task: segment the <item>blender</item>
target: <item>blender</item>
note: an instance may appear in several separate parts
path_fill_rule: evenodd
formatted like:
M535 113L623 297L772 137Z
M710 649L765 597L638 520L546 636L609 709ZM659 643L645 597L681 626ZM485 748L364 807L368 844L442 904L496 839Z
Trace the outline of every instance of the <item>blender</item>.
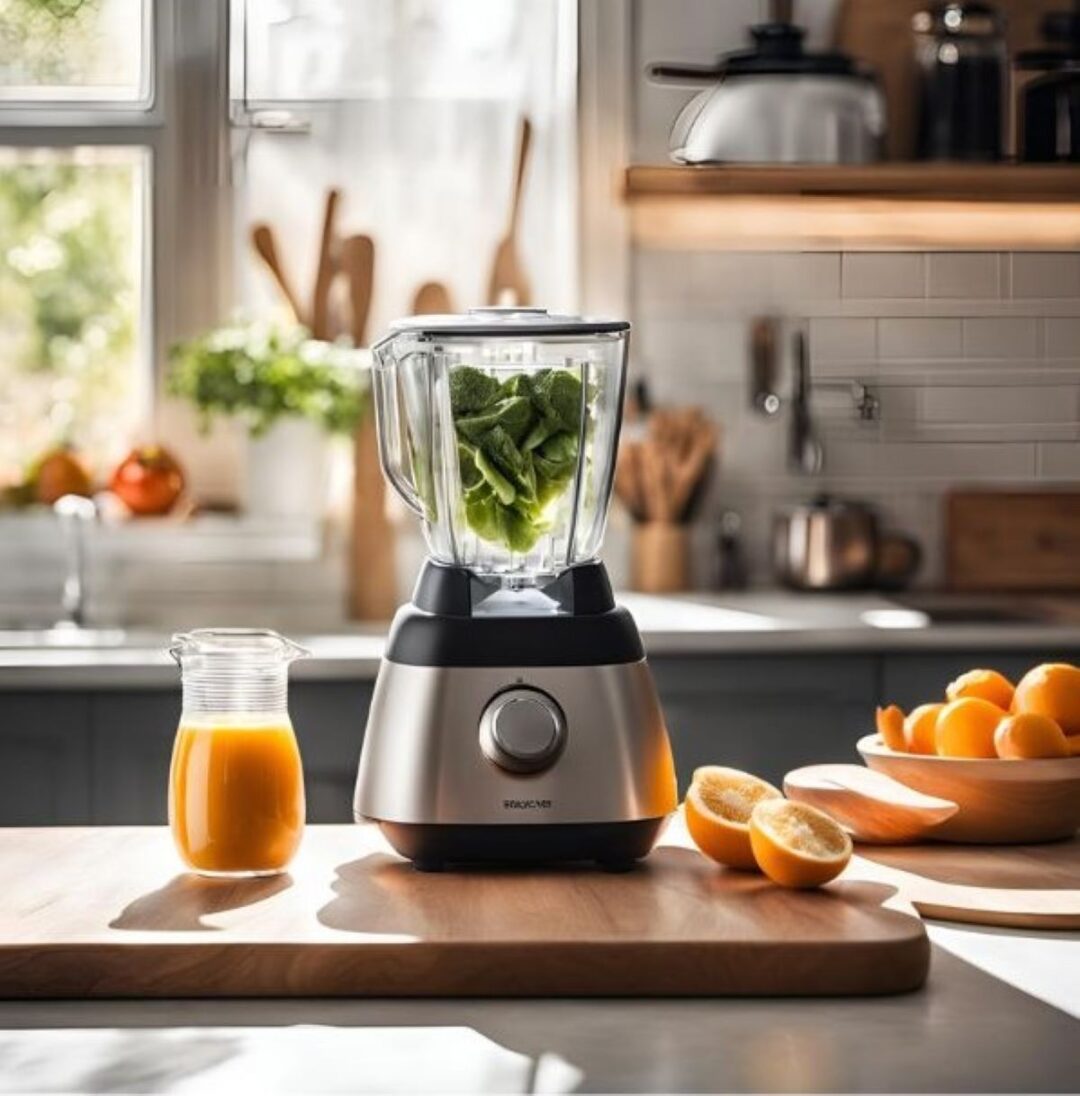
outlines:
M376 821L395 850L425 871L454 864L592 861L610 870L625 870L648 853L677 802L674 766L666 728L637 627L627 609L616 606L605 568L598 558L612 487L625 383L629 324L623 321L550 314L544 309L481 309L455 316L418 316L398 321L374 348L373 381L380 455L385 476L422 523L428 551L411 600L396 612L378 675L361 754L354 800L355 819Z

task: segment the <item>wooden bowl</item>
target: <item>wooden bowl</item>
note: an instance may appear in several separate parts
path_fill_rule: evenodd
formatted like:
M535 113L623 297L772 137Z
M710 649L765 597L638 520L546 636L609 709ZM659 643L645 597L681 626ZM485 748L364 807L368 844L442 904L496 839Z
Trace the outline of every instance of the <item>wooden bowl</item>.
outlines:
M932 839L975 844L1022 844L1070 838L1080 826L1080 758L1016 760L954 758L898 753L885 746L877 734L861 738L856 747L868 767L888 775L916 791L958 803L959 812L933 829Z

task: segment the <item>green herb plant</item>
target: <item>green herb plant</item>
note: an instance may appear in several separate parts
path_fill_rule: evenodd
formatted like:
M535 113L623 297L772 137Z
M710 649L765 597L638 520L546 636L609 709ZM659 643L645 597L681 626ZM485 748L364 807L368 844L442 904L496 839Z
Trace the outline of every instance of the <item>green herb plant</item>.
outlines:
M274 422L285 416L300 416L313 421L329 433L351 433L367 405L369 371L361 368L360 354L347 345L313 340L304 327L283 328L256 323L223 328L171 349L168 392L192 402L198 410L205 430L215 414L244 418L253 437L264 434Z
M528 552L549 528L547 513L551 504L562 496L574 479L578 461L583 409L582 381L569 369L547 369L513 375L501 381L480 369L459 365L450 370L450 399L458 446L458 458L468 526L482 538L521 553Z

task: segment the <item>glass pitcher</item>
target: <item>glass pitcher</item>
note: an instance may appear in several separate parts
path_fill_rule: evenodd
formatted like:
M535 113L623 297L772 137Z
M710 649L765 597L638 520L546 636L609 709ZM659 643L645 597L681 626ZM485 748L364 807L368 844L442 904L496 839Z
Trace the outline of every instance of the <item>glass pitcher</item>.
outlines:
M194 871L211 876L239 877L283 873L299 846L305 822L305 801L301 758L287 707L288 665L309 652L274 631L239 629L205 629L175 635L169 652L181 667L182 711L172 757L169 786L169 820L175 844L185 864Z
M457 316L418 316L392 324L391 333L374 347L373 381L381 461L387 478L421 521L431 557L513 585L527 585L597 557L604 532L613 480L624 390L629 323L551 314L541 309L484 309Z

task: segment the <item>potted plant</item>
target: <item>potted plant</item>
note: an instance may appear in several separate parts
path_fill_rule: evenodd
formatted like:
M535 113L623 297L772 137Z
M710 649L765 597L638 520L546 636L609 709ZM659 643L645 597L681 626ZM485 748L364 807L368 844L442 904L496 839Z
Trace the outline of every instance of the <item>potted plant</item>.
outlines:
M174 347L170 353L168 391L195 404L205 427L216 414L244 420L249 434L246 507L249 513L278 518L319 518L325 502L328 468L328 436L352 433L366 405L369 381L364 354L348 345L312 339L305 328L255 322L230 325Z

